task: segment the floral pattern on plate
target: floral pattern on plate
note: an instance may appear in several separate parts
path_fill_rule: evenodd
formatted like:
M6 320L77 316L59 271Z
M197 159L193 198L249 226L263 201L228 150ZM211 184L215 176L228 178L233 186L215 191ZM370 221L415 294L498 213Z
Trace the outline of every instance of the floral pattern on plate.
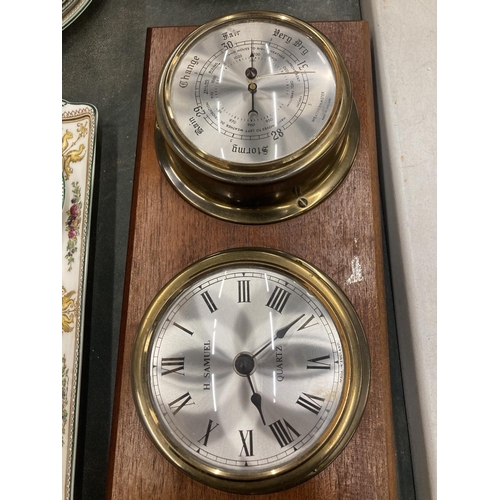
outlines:
M73 485L78 417L84 310L91 208L94 175L97 111L94 106L84 103L70 103L63 100L62 105L62 276L62 487L63 499L68 500L73 497Z

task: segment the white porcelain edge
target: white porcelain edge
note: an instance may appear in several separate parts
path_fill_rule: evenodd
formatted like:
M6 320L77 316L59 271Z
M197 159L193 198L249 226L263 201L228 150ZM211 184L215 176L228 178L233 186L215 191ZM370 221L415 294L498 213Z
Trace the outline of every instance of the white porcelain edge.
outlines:
M74 112L74 118L81 116L91 116L90 120L88 145L92 155L86 162L86 178L85 191L82 196L85 203L85 212L84 225L81 232L82 236L77 286L78 290L79 308L78 321L75 325L75 342L78 341L77 358L72 366L78 366L73 376L74 381L71 385L74 390L71 395L69 402L70 409L69 416L71 426L67 428L71 430L71 442L68 448L67 460L63 462L63 499L69 500L73 498L73 492L75 468L76 445L80 399L82 356L86 286L88 269L87 269L90 234L90 227L92 208L93 186L95 171L95 152L97 132L98 114L96 107L88 103L71 103L62 99L62 113ZM63 221L68 198L72 195L66 184L63 208ZM63 263L65 258L63 253Z

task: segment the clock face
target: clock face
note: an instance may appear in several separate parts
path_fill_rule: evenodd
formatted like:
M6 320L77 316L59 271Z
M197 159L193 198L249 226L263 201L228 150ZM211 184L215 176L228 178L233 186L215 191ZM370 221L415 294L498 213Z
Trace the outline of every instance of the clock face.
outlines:
M346 335L331 304L302 278L261 258L254 261L235 259L239 255L228 251L224 265L208 266L175 292L171 289L156 305L155 321L139 335L138 352L145 353L136 372L140 374L140 398L146 399L155 420L156 430L167 444L159 448L176 463L180 460L194 465L198 470L236 480L261 478L290 470L322 453L319 449L331 447L330 440L348 399L346 380L351 380L352 356L346 352ZM273 256L281 262L287 262L286 258Z
M287 275L256 266L248 267L237 266L208 273L200 281L191 285L173 302L159 322L152 342L149 369L151 393L157 414L175 441L189 453L212 466L245 473L272 469L289 462L308 451L332 420L342 395L345 372L343 349L335 324L322 305L307 289Z
M184 136L204 153L223 160L238 163L262 163L280 159L296 152L312 141L326 125L333 111L336 95L336 77L332 63L322 47L305 32L278 19L237 20L218 26L195 39L177 61L173 72L168 100L170 104L172 116Z

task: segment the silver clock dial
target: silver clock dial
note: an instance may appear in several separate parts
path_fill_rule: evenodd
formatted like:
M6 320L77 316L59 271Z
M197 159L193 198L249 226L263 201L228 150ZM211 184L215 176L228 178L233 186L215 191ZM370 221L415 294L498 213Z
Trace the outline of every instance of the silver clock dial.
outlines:
M328 466L349 442L362 416L369 388L369 354L362 326L354 309L338 286L319 270L299 258L276 250L252 248L222 251L191 264L166 284L150 304L142 319L132 352L132 388L138 414L150 438L165 457L191 477L212 487L232 492L263 493L285 489L307 480Z
M210 272L188 287L172 302L159 320L152 337L148 362L149 389L155 411L170 439L187 454L211 467L244 474L269 471L298 460L312 449L333 420L343 394L345 373L343 347L335 322L319 299L309 289L286 274L260 266L231 266Z
M325 126L330 118L335 104L336 90L335 71L329 59L313 39L289 24L275 19L249 22L238 20L215 28L197 38L178 59L172 76L168 100L173 118L183 135L197 148L207 154L220 160L237 163L260 163L274 161L291 155L311 142Z

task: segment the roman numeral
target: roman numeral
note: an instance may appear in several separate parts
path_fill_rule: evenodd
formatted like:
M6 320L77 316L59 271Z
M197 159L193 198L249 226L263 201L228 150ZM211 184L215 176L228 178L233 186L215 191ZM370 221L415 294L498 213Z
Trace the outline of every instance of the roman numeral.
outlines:
M207 427L206 434L201 438L197 441L199 442L203 440L203 443L201 443L205 446L207 446L208 441L210 434L219 424L217 423L214 424L216 425L213 425L214 423L210 418Z
M283 309L285 306L291 294L291 293L277 286L276 286L269 300L266 305L267 306L275 310L279 313L282 313Z
M328 359L330 359L330 355L326 355L324 356L323 356L307 360L308 362L315 363L315 365L307 365L307 369L330 369L332 364L328 364L321 361L323 360Z
M296 403L313 413L317 416L321 408L321 404L319 404L315 401L320 401L321 403L325 401L325 399L320 397L309 394L304 393L297 399Z
M314 326L318 325L318 323L317 321L313 323L312 322L314 318L314 315L311 315L298 329L298 331Z
M203 292L201 295L203 298L211 314L217 310L217 306L216 306L208 292Z
M245 455L246 456L252 456L254 455L253 450L253 430L247 430L245 434L244 435L244 431L240 430L239 431L240 436L242 443L242 448L240 452L241 457L244 451Z
M169 403L168 405L173 412L173 415L176 415L183 407L187 405L191 405L195 404L194 401L190 403L189 401L193 399L192 398L189 393L189 391L178 398Z
M300 435L287 421L283 419L283 422L279 420L269 425L281 448L289 444L294 441L294 439L291 433L293 432L296 436L296 437L300 437Z
M177 373L184 376L184 373L179 373L184 370L184 363L185 357L175 357L171 358L161 358L161 368L162 370L161 375L167 375L171 373Z
M174 323L173 325L179 329L189 334L189 335L193 335L194 332L189 330L186 328L182 326L175 322Z
M238 303L250 302L250 281L248 280L240 280L242 281L238 281Z

